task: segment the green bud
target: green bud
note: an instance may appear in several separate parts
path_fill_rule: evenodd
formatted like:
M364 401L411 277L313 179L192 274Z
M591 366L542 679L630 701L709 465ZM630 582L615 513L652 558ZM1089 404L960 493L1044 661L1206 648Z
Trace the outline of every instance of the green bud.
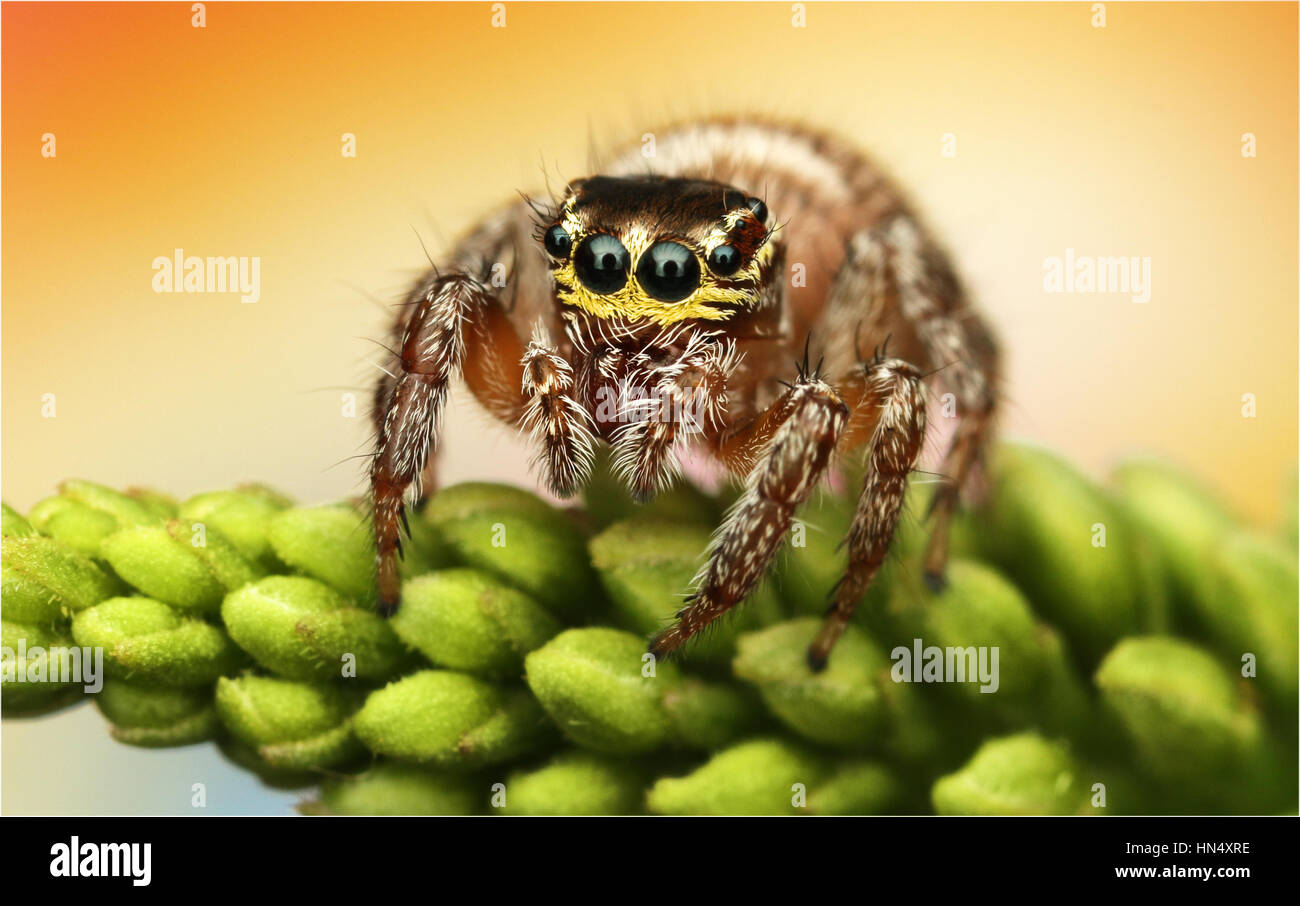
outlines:
M750 690L733 684L704 681L691 677L668 689L663 695L663 705L677 740L685 746L711 750L718 749L755 732L765 723L765 716L760 703Z
M139 683L169 686L203 686L223 675L233 673L244 664L244 656L222 630L198 619L187 617L162 602L142 597L115 597L77 613L72 623L72 634L78 645L104 648L105 667L109 676Z
M307 804L299 808L306 813L351 816L427 816L468 815L481 811L483 792L461 775L441 773L418 766L394 762L382 762L357 776L327 778L321 785L319 802Z
M938 595L927 590L919 580L919 573L898 584L888 604L893 623L900 630L888 641L913 653L915 639L920 639L924 650L934 647L943 653L946 682L938 684L943 693L955 695L965 709L973 707L992 718L1012 724L1045 721L1053 727L1078 727L1087 720L1087 692L1068 660L1059 635L1037 620L1021 592L992 568L969 560L950 561L947 587ZM987 680L978 673L983 666L990 668ZM955 676L948 673L949 650Z
M1232 516L1206 489L1184 473L1162 462L1148 459L1131 459L1117 467L1111 479L1137 524L1152 540L1162 559L1168 578L1179 598L1185 601L1202 596L1208 579L1209 567L1207 560L1219 538L1233 527Z
M739 744L714 754L707 763L685 777L660 779L650 790L646 801L651 812L669 815L786 815L803 813L812 792L830 772L827 760L804 746L783 740L761 739Z
M361 691L340 685L303 683L275 678L245 675L237 677L221 677L216 687L216 710L224 726L241 741L255 750L262 760L276 768L295 770L326 769L351 762L364 754L352 731L352 717L361 699Z
M261 782L271 788L281 790L295 790L317 786L321 781L320 771L278 767L267 762L258 752L257 748L249 745L227 733L218 736L217 745L222 754L235 765L256 775Z
M205 687L191 688L171 688L142 685L119 680L109 680L94 698L100 710L112 725L111 734L118 742L143 747L168 747L189 745L215 738L220 728L211 690Z
M501 485L478 483L465 483L445 488L429 500L422 517L432 523L463 564L491 573L529 595L563 620L581 619L592 611L597 588L584 541L572 520L526 491Z
M37 529L89 557L97 557L103 540L117 530L132 526L156 524L160 521L155 509L141 500L100 484L78 480L68 480L59 485L59 495L37 502L28 516Z
M807 650L819 630L820 620L804 617L741 636L733 668L735 675L756 685L769 710L786 725L809 740L838 748L861 749L881 742L889 730L890 715L880 682L889 682L890 663L863 630L851 625L834 649L825 670L814 674L807 665Z
M358 608L327 585L305 577L272 576L247 585L227 595L221 607L222 620L234 641L266 669L290 679L327 681L333 679L356 677L365 680L386 680L413 662L411 657L387 621L375 613Z
M0 536L7 537L19 537L37 534L36 530L25 517L7 504L0 503Z
M30 517L33 524L39 531L75 551L88 557L98 557L102 541L120 528L113 516L74 499L61 496L54 496L40 501L31 508Z
M262 565L265 569L273 571L280 565L268 541L269 526L273 518L292 504L288 499L268 489L253 486L233 490L202 493L189 498L179 508L180 518L187 524L198 522L214 529L230 541L249 561Z
M1139 757L1152 774L1173 785L1195 786L1212 779L1221 782L1238 774L1253 758L1262 739L1258 716L1240 700L1233 679L1210 654L1182 640L1164 637L1126 638L1106 657L1096 672L1096 682L1106 704L1115 711L1134 741Z
M1132 528L1125 513L1088 479L1053 454L1029 445L1001 445L996 454L987 505L981 516L983 531L978 535L983 553L1010 576L1049 621L1061 627L1086 661L1095 662L1119 638L1158 618L1143 614L1140 592L1143 587L1136 553L1143 543L1140 532Z
M710 528L703 525L675 524L647 518L614 524L590 541L591 558L612 607L613 622L645 638L671 624L687 593L710 542ZM773 590L764 583L737 610L685 644L681 657L687 663L726 664L734 654L738 634L780 618L782 608Z
M606 628L584 628L565 631L525 658L526 682L551 717L565 735L579 746L612 754L627 754L651 751L671 741L674 727L664 706L664 696L682 682L679 668L671 663L658 663L646 652L644 639L628 633Z
M932 802L940 815L1065 815L1090 813L1088 779L1064 744L1047 740L1032 731L991 740L983 744L968 763L956 772L939 778L932 788Z
M156 519L166 521L177 517L178 511L178 504L175 498L156 489L132 487L126 490L126 495L140 504Z
M0 619L0 647L7 649L0 674L0 699L6 716L32 715L46 713L81 699L85 683L50 680L53 675L66 676L66 672L59 668L60 653L74 644L64 633L43 625L27 625ZM8 610L7 598L4 607Z
M305 574L329 585L366 608L373 608L376 600L375 547L370 523L358 511L346 506L330 506L285 510L271 519L268 531L270 545L279 559Z
M647 518L668 522L698 524L710 529L719 523L722 513L722 506L718 500L708 495L689 481L679 480L646 503L640 503L633 499L625 484L610 467L610 456L601 456L582 490L583 510L594 525L603 528L621 520Z
M499 687L465 674L442 670L427 670L412 674L371 694L355 719L356 733L371 752L404 760L431 763L446 767L471 768L500 763L541 751L552 739L553 731L536 702L523 689Z
M505 785L506 805L501 813L511 815L626 815L642 813L646 782L643 771L625 761L585 751L569 751L558 754L540 768L511 772Z
M100 602L118 592L121 586L88 558L51 539L33 535L22 537L6 537L0 545L0 584L5 617L16 622L45 624L58 621L66 614L82 610Z
M1248 654L1253 656L1251 667L1272 704L1294 724L1297 695L1297 676L1300 670L1297 653L1300 634L1297 605L1300 594L1295 553L1277 541L1245 532L1231 532L1219 543L1210 559L1214 568L1206 592L1195 603L1200 623L1217 650L1223 653L1235 667L1243 667Z
M897 804L904 794L901 781L889 768L878 762L862 760L849 760L837 764L828 775L809 790L807 802L807 812L816 815L870 815L886 813Z
M422 653L435 665L491 677L509 678L522 676L524 655L539 647L561 630L561 624L527 595L482 571L461 568L438 571L409 581L403 587L401 607L391 620L391 627L404 642Z
M206 614L218 610L225 593L259 577L263 572L243 557L235 546L218 533L201 524L173 520L164 525L131 527L118 531L104 540L101 546L102 556L125 581L148 596L187 611Z

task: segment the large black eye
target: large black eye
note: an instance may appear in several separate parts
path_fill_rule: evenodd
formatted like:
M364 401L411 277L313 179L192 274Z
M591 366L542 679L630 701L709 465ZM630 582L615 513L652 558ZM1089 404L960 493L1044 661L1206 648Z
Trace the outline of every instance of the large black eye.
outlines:
M747 200L747 205L756 218L761 223L765 223L768 217L768 209L765 203L759 198L754 197Z
M572 238L561 226L557 225L550 228L544 236L544 245L546 250L552 257L563 258L567 256L572 246Z
M720 276L730 276L740 269L742 259L739 250L729 245L719 245L710 252L708 258L708 264L711 271Z
M693 253L685 246L675 242L664 241L655 244L641 256L637 269L637 280L654 298L667 302L678 302L688 297L700 284L700 266Z
M583 241L575 252L574 263L577 274L584 285L598 294L614 293L625 285L630 264L630 256L624 246L614 237L606 234L596 234Z

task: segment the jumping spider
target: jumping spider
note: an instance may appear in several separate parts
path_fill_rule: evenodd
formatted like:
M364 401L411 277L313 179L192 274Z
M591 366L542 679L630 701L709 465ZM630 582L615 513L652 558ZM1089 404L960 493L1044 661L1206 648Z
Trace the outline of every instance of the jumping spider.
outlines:
M990 433L999 353L990 332L971 307L944 257L879 170L855 150L832 137L790 125L738 120L692 122L657 135L652 158L633 147L593 177L574 181L548 205L523 199L489 218L453 250L444 270L432 269L412 289L394 327L393 358L376 392L377 443L371 473L381 604L389 614L399 605L398 559L407 489L429 492L441 413L451 380L459 373L488 412L531 433L548 486L561 498L574 494L589 476L597 441L612 446L616 468L639 499L649 498L675 477L679 447L693 443L746 479L745 490L718 530L678 621L655 636L649 650L664 656L747 597L768 570L799 508L827 473L834 454L865 446L865 476L847 540L847 566L807 660L820 670L887 554L926 431L927 379L932 373L956 397L960 418L931 510L934 521L923 563L931 586L942 587L952 512Z

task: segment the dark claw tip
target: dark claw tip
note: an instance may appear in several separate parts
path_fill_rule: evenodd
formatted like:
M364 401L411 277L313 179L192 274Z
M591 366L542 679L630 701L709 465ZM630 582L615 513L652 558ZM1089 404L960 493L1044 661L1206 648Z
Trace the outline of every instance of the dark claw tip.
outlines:
M397 611L399 607L400 601L396 600L392 601L387 601L381 600L378 606L379 612L385 617L392 617Z
M947 588L948 582L945 574L941 572L924 571L924 583L931 593L936 594L940 594Z
M807 664L811 672L816 673L820 673L826 668L828 660L828 655L820 654L810 648L806 656Z

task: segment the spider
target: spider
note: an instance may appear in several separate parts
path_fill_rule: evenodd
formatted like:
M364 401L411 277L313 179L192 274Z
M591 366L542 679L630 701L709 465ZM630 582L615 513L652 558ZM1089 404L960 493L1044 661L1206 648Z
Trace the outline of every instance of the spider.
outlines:
M397 567L408 492L429 493L441 414L451 382L458 374L489 413L530 433L546 483L561 498L576 493L590 473L597 444L610 445L615 468L637 498L646 500L677 478L681 450L691 444L745 479L744 491L720 524L677 621L654 636L648 650L664 657L746 598L771 566L802 503L828 474L835 454L865 447L865 473L845 545L847 563L807 662L820 671L888 552L926 433L927 384L932 374L956 400L959 419L930 511L933 522L922 564L928 585L942 589L953 510L991 434L999 356L993 335L969 304L946 259L878 168L836 137L789 124L738 119L687 122L626 150L591 178L577 179L547 204L524 198L488 218L412 288L393 327L392 359L375 392L377 441L371 471L381 608L392 614L401 595Z

